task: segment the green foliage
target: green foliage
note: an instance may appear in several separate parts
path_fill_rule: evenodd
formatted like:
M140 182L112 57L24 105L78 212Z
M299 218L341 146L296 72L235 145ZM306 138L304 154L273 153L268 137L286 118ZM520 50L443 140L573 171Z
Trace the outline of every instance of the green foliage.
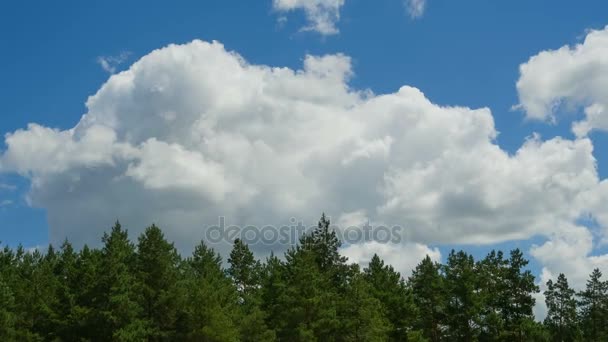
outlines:
M473 257L462 251L458 252L452 251L448 257L447 265L445 267L445 288L448 294L448 299L446 303L446 323L448 328L447 333L451 340L456 341L469 341L476 340L478 335L477 327L479 326L479 315L482 306L482 302L478 292L477 275Z
M434 262L427 255L418 266L414 269L409 281L409 286L413 295L414 302L419 312L414 321L414 325L415 329L422 331L425 338L433 342L440 341L443 336L443 331L442 327L446 325L446 315L447 295L445 289L445 280L441 273L441 265Z
M182 340L193 341L239 341L239 333L236 313L238 301L238 293L223 270L221 256L201 242L195 249L193 255L185 264L185 279L183 283L185 299L184 316L183 322L178 330Z
M558 341L578 341L580 337L580 333L577 323L578 319L577 314L577 309L575 295L575 291L570 288L567 280L564 274L560 274L554 283L551 279L547 283L547 289L544 293L548 311L545 323L551 334L553 340Z
M175 333L174 329L178 316L178 309L181 305L178 288L178 267L181 261L179 256L172 243L166 241L162 232L157 226L152 225L140 236L137 248L136 265L137 286L141 294L138 301L143 310L147 328L147 341L160 341L174 338Z
M547 284L546 301L549 313L544 323L536 322L533 315L534 295L538 290L521 251L513 249L507 259L501 252L493 251L477 262L466 252L451 251L444 266L425 257L406 280L376 254L363 271L340 254L341 243L331 228L329 218L323 214L316 229L301 238L300 242L281 257L271 254L262 264L242 240L236 240L228 257L226 269L219 254L203 242L196 246L191 256L183 259L157 226L152 225L140 235L135 246L119 223L103 236L100 250L85 246L77 250L66 240L57 251L50 245L45 252L5 248L0 251L0 341L331 341L533 341L608 341L608 286L599 270L594 270L584 290L576 294L563 274Z
M585 341L608 341L608 325L605 323L608 322L608 283L601 280L602 274L599 269L595 268L591 274L585 289L578 294L579 300L581 325L583 332Z
M275 338L275 332L267 328L266 323L266 314L261 308L261 280L262 266L254 257L248 246L239 239L234 242L232 251L228 260L230 266L227 271L232 280L234 285L239 293L239 300L238 311L240 323L240 337L242 341L273 341Z
M413 324L417 311L412 293L407 287L400 274L394 270L392 266L385 264L376 253L372 258L367 268L364 269L363 276L365 280L369 285L371 295L378 300L382 306L382 310L391 325L389 333L390 339L394 341L401 341L408 340L408 335L413 328Z

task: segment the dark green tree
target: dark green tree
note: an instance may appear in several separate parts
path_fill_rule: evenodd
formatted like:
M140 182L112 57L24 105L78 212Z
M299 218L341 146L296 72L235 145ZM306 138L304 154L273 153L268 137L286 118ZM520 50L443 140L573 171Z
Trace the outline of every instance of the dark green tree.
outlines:
M445 325L446 313L446 298L445 283L441 273L441 265L432 261L428 254L414 270L408 281L408 285L411 289L413 295L413 299L418 311L418 315L414 323L415 329L422 331L425 338L435 342L441 341L443 336L443 331L442 327Z
M95 335L104 340L125 341L142 341L148 336L147 332L150 328L146 320L142 319L144 309L140 306L141 298L140 293L137 289L137 280L135 276L135 266L136 258L134 245L129 241L128 232L122 229L121 225L117 222L108 234L104 234L102 239L103 245L101 253L100 270L98 278L94 311L99 316L95 320L97 324Z
M4 282L0 275L0 340L5 341L14 341L16 337L15 324L16 319L15 314L15 306L14 297L11 289L8 284Z
M243 298L258 292L260 281L261 265L259 261L257 261L247 245L241 239L237 239L234 241L233 248L228 259L228 261L230 266L227 271L237 289Z
M586 285L586 289L578 293L581 319L581 325L584 338L587 341L608 341L608 283L602 280L602 273L596 267L590 275Z
M54 323L58 338L62 340L76 340L79 338L78 323L76 315L76 297L75 293L80 281L77 277L77 255L72 246L66 239L61 247L54 271L55 275L58 279L56 290L56 294L58 302L55 310L58 314Z
M474 260L472 256L462 251L456 252L452 250L448 257L444 272L445 272L445 289L448 298L446 304L446 314L447 334L452 341L473 341L477 339L479 333L478 329L482 304L478 289L478 285L477 272Z
M370 286L370 291L373 296L380 301L383 311L391 324L390 339L394 341L406 341L408 335L413 329L413 325L417 312L411 291L406 285L399 272L396 272L393 267L384 263L378 255L374 254L368 266L364 269L363 276Z
M510 257L507 265L504 269L504 286L501 292L501 308L503 319L505 323L505 333L507 338L514 341L527 341L524 331L524 324L534 319L533 309L535 305L535 300L533 295L539 291L538 287L534 282L534 277L530 270L525 269L529 262L524 258L523 253L518 249L510 251Z
M104 321L102 316L98 314L101 307L104 296L104 291L100 284L102 270L102 251L95 249L90 249L86 244L80 251L77 256L74 279L75 283L72 289L72 293L75 303L72 309L72 322L77 325L72 327L76 330L75 334L84 340L90 340L99 339L103 331L99 329L104 326Z
M186 279L184 285L186 290L185 317L182 327L182 331L178 339L186 341L212 341L223 342L238 341L240 334L237 326L238 294L230 279L226 275L222 267L222 259L214 250L208 247L202 242L195 247L193 255L185 264Z
M239 239L236 239L228 261L230 266L227 271L232 280L234 285L239 293L240 324L241 338L242 341L271 341L275 339L275 335L273 331L269 330L266 325L266 315L261 306L261 277L262 267L259 261L257 261L247 245Z
M138 290L141 291L140 302L148 326L147 341L163 341L172 339L176 332L175 325L178 318L178 308L183 304L177 288L179 278L178 269L180 258L173 244L166 240L162 231L155 224L146 229L139 239L136 258L136 272L138 283Z
M266 322L268 327L275 331L280 331L285 329L285 321L282 315L284 298L286 291L286 265L272 252L263 266L261 274L261 308L266 314Z
M386 317L386 309L378 299L373 294L374 290L372 286L368 283L360 272L355 272L355 275L348 284L346 294L347 301L344 310L343 329L344 333L339 340L348 341L385 341L389 340L389 333L394 330L390 322Z
M329 273L322 271L319 264L319 258L314 249L294 248L287 252L285 270L285 289L280 298L280 314L283 319L282 328L278 333L279 340L308 341L315 339L325 341L336 341L340 333L340 321L338 314L340 300Z
M504 259L503 252L492 250L484 259L478 262L476 266L478 277L479 294L483 304L480 311L480 330L479 341L499 341L505 334L505 320L504 313L502 309L509 301L506 291L506 270L508 266L508 260Z
M315 259L321 272L331 273L335 277L339 277L333 280L341 281L339 271L343 271L342 268L348 259L340 255L339 250L342 244L338 238L335 231L331 227L331 223L324 213L323 213L318 223L317 228L313 230L310 234L303 236L300 242L300 247L306 250L310 250L314 252Z
M545 320L545 324L548 328L554 341L566 342L567 341L576 341L580 338L577 322L577 309L575 296L575 292L569 285L567 279L564 274L560 274L555 283L550 279L547 283L547 289L544 293L548 312Z

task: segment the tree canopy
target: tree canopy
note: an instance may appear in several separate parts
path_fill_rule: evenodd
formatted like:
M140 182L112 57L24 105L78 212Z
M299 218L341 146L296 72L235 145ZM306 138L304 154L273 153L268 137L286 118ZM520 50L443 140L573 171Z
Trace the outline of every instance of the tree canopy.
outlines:
M50 245L45 252L5 248L0 251L0 341L533 341L608 341L608 285L599 269L593 271L585 289L578 293L571 288L564 274L548 282L544 293L548 310L547 318L541 323L534 320L535 295L539 290L520 250L512 250L507 258L501 251L493 251L478 261L464 251L452 251L443 265L426 256L406 278L376 254L364 268L350 263L340 252L341 242L330 226L330 219L323 214L316 229L306 235L282 256L271 255L264 260L258 260L245 242L236 239L225 263L220 255L202 240L190 256L182 256L156 225L149 226L134 243L118 221L102 238L100 248L85 247L76 251L67 240L57 249Z

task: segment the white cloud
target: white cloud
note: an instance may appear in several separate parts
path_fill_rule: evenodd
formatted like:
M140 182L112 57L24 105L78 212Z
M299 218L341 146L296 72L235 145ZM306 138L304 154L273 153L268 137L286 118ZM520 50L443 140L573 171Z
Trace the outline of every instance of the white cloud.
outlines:
M589 31L583 42L574 46L564 46L556 50L544 51L534 56L526 63L520 66L520 78L517 83L521 109L525 110L527 117L533 119L556 121L558 112L574 112L583 109L584 119L573 123L572 130L579 137L585 137L593 130L608 130L608 61L606 57L608 50L608 26L602 30ZM608 199L608 181L604 180L582 196L585 208L584 213L597 222L599 229L593 231L585 227L572 224L556 230L550 235L547 242L532 249L531 253L543 266L540 281L543 291L547 280L556 278L559 273L565 273L571 285L578 290L582 289L592 270L597 267L601 269L608 268L608 255L596 255L592 252L599 246L606 243L608 235L608 211L605 204ZM542 317L542 305L538 308Z
M561 108L571 112L581 107L584 109L585 119L573 124L573 132L580 137L586 136L592 129L608 130L608 60L606 56L608 52L608 27L602 30L590 31L582 43L572 47L564 46L559 49L541 52L520 66L520 77L517 83L517 87L520 102L519 107L526 111L527 118L556 121L556 111Z
M126 62L131 54L130 52L122 52L118 55L114 56L101 56L97 57L97 63L101 66L103 70L113 75L117 70L118 66Z
M405 0L405 5L408 13L411 18L417 18L421 17L424 13L426 6L427 0Z
M560 273L564 273L568 279L569 285L577 291L583 290L591 272L596 268L603 270L608 269L608 255L593 255L594 245L594 241L592 233L585 227L572 225L552 234L547 242L539 246L533 246L531 250L531 255L539 261L543 266L541 273L538 279L541 291L536 297L538 306L535 309L535 314L538 319L543 319L546 315L546 307L543 293L546 289L546 282L550 279L554 281Z
M225 216L230 224L285 224L292 216L312 223L323 210L344 224L365 220L407 228L402 245L380 245L373 242L344 249L352 258L362 262L375 250L405 273L424 253L437 253L426 244L449 243L490 243L539 235L552 238L596 205L599 183L591 140L584 138L574 140L530 138L512 155L503 150L494 142L497 134L490 109L441 106L431 103L419 89L406 86L391 94L374 94L368 90L353 90L348 83L353 74L349 57L343 55L307 56L301 70L249 64L235 52L226 51L220 43L196 41L189 44L169 46L149 53L125 71L111 76L98 92L86 100L87 112L71 130L57 130L34 124L5 136L7 149L0 157L0 171L18 173L32 180L28 202L47 211L52 243L60 242L67 236L77 244L98 242L101 233L118 218L135 234L153 221L166 229L168 237L186 250L204 236L204 226L217 223L217 216ZM407 261L399 261L402 253L414 253ZM277 246L254 246L259 251ZM541 259L543 254L541 248L535 254Z
M273 0L273 8L280 12L287 12L297 10L303 10L309 25L303 28L303 30L310 31L315 31L323 35L331 35L336 34L340 31L335 27L340 18L340 9L344 4L345 0ZM284 17L280 17L280 21L285 21Z
M434 262L441 262L441 253L437 248L433 248L417 243L408 243L403 245L389 244L385 244L373 241L367 243L345 246L341 251L342 254L348 257L350 262L354 262L360 264L362 268L367 266L371 260L374 254L377 254L385 263L394 267L396 271L400 272L401 276L407 279L411 274L413 269L428 255Z
M0 200L0 208L11 205L13 202L12 200L8 200L4 199L6 200Z

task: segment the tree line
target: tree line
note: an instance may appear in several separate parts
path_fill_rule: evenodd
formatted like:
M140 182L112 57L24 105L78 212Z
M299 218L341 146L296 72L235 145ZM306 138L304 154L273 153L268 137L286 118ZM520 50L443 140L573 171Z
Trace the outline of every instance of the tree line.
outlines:
M539 290L520 250L515 249L506 256L500 251L493 251L479 261L464 251L452 251L443 265L424 257L406 280L376 254L365 269L350 263L338 252L342 244L331 229L329 220L323 214L316 229L301 238L299 244L288 250L282 258L272 254L263 261L256 259L247 245L236 239L225 267L220 255L202 241L196 246L191 256L182 257L157 226L151 225L133 244L119 222L103 236L101 248L96 249L85 246L77 252L67 240L57 250L51 246L44 252L5 248L0 251L0 341L452 341L608 341L608 286L597 268L591 275L585 290L579 293L570 288L564 274L547 283L546 300L548 314L544 323L536 322L533 314L534 296Z

